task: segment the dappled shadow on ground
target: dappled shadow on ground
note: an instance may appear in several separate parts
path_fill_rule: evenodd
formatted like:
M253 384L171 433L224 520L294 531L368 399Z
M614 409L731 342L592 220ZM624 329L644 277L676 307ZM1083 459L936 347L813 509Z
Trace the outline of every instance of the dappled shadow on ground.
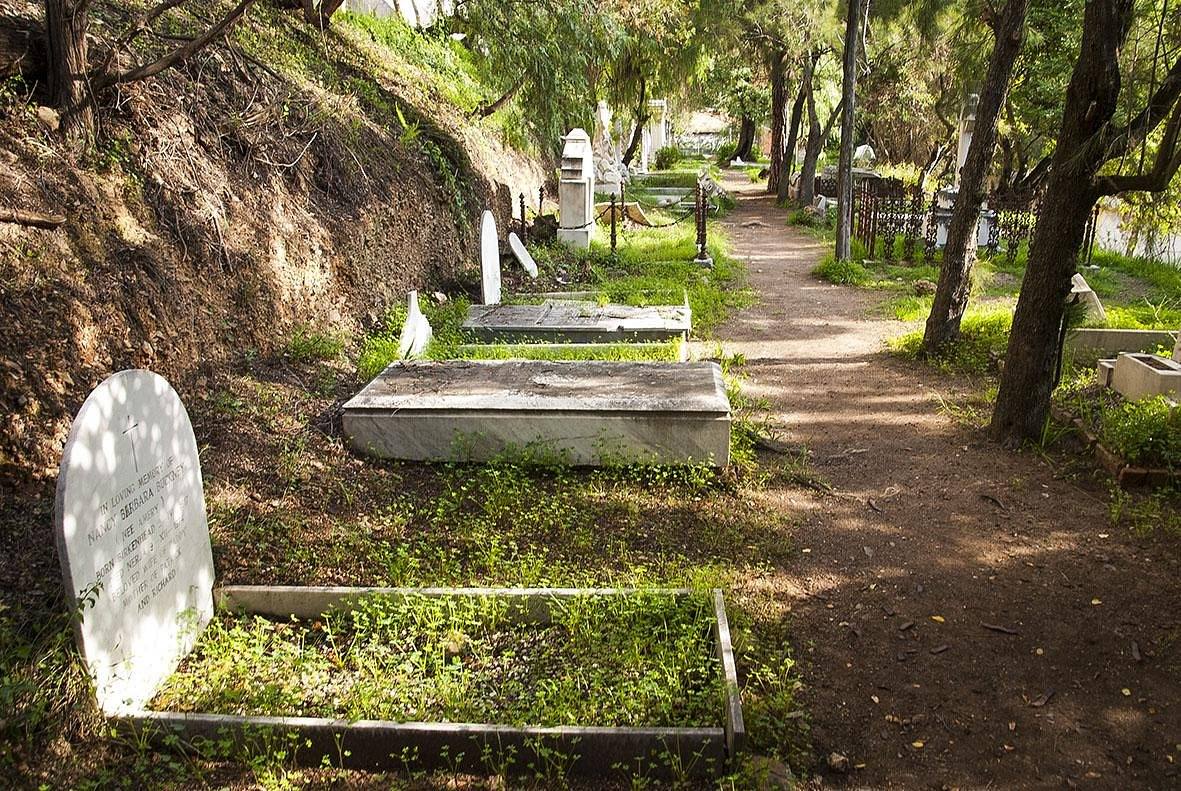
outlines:
M789 227L766 198L741 199L729 221L739 257L751 261L751 277L761 296L758 307L722 328L723 349L747 356L745 392L766 399L781 442L809 449L816 472L833 490L785 488L767 492L768 506L802 515L792 537L799 552L771 584L792 610L791 635L808 686L805 697L812 725L816 787L1015 787L1162 788L1176 783L1176 738L1181 722L1179 683L1181 625L1172 613L1179 591L1176 542L1162 537L1142 538L1110 523L1104 482L1058 459L1031 451L1012 455L987 440L969 405L980 389L886 354L882 341L903 324L873 319L875 303L868 292L819 284L809 274L825 248ZM827 768L830 751L848 756L852 767L846 775Z

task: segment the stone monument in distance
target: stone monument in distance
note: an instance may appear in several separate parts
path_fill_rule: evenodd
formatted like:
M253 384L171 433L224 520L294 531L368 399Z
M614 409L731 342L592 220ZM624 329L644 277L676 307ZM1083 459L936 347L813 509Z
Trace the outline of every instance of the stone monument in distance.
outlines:
M559 215L560 223L557 235L559 240L573 247L588 248L595 231L594 202L595 179L591 140L583 129L576 128L563 138L559 192Z

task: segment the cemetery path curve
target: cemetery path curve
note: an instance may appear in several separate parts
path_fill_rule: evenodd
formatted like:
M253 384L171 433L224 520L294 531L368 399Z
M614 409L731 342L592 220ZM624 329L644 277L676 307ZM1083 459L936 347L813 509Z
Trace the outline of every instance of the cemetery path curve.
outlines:
M971 386L886 354L883 341L907 328L876 310L881 297L874 292L830 285L810 276L828 244L785 224L786 213L740 173L726 179L738 205L724 220L736 256L746 261L759 301L719 330L725 352L744 354L745 392L769 401L772 421L786 445L807 448L816 476L834 488L772 485L760 494L766 505L796 519L794 559L770 580L787 609L812 734L814 767L809 787L922 788L1164 788L1181 786L1181 617L1175 611L1181 588L1175 543L1110 527L1104 484L1067 476L1056 461L1033 452L1012 455L990 441L958 408Z

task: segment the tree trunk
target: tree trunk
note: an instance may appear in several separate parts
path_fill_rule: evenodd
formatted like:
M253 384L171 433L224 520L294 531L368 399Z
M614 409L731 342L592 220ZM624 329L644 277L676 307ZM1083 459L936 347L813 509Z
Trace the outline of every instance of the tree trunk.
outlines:
M862 0L849 0L844 41L842 91L843 103L840 154L838 172L838 203L835 256L838 261L848 261L851 257L852 196L853 191L852 170L854 135L856 78L857 74L857 57L862 11Z
M778 203L783 203L788 200L791 181L791 176L794 170L794 160L797 147L805 99L804 90L804 82L801 80L801 86L793 103L789 123L789 132L783 155L783 161L775 191Z
M1014 64L1023 44L1028 0L1008 0L995 27L996 41L978 104L972 139L961 175L960 185L949 227L940 275L931 312L927 320L923 343L923 353L934 354L958 337L962 318L970 297L971 275L977 247L977 227L981 206L985 198L985 184L995 147L998 116L1005 103Z
M1086 6L1080 54L1068 88L1061 127L1040 216L1035 229L1029 259L1015 313L991 424L992 436L1009 447L1040 436L1049 411L1064 304L1092 208L1100 193L1094 179L1109 154L1106 146L1093 144L1114 114L1120 90L1119 52L1128 34L1134 7L1134 0L1089 0Z
M807 84L807 101L809 121L809 133L805 148L805 153L801 168L800 190L798 196L800 204L806 206L811 205L815 199L815 177L819 157L823 150L825 142L831 134L833 125L844 109L841 103L833 110L822 128L816 110L812 80L814 76L815 60L810 74L806 74Z
M751 153L755 140L755 121L747 115L741 118L740 132L737 145L735 150L734 157L748 162L752 160Z
M641 78L640 83L639 99L636 111L636 122L630 142L621 159L622 164L630 166L642 141L643 129L648 120L646 90L646 78Z
M45 0L49 95L53 106L59 111L61 119L60 130L67 141L83 148L93 143L95 135L95 122L92 98L87 84L88 52L86 36L88 24L89 0Z
M785 156L785 126L787 106L787 93L785 67L787 54L782 51L774 51L768 58L768 67L771 89L770 132L770 159L767 192L775 193L782 175L783 163Z

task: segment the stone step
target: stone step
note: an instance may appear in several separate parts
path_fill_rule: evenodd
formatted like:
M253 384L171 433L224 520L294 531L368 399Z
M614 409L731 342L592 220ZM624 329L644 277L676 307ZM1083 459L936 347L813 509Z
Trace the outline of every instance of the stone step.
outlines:
M351 445L357 452L381 458L427 461L482 461L515 456L593 466L627 462L658 464L702 463L725 467L729 460L730 406L719 366L715 363L496 361L418 361L393 363L344 406L343 425Z

